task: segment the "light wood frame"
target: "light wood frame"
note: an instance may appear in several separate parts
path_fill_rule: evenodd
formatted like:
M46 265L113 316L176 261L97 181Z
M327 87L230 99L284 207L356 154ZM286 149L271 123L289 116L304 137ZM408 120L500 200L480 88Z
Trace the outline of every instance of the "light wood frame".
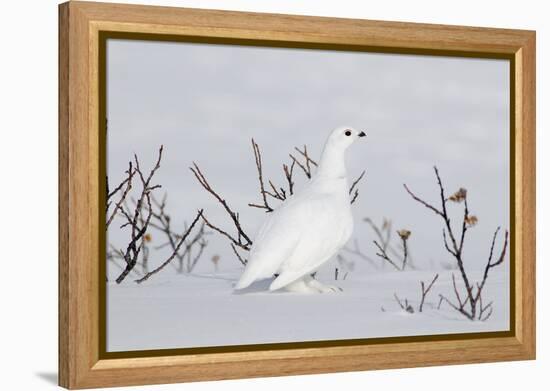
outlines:
M268 376L513 360L535 359L535 32L529 31L266 14L81 2L71 2L59 5L59 384L70 389ZM382 52L509 58L512 64L511 87L512 110L511 119L513 153L511 157L514 226L512 230L511 274L514 278L512 316L515 321L509 334L490 337L400 341L396 339L379 343L335 346L246 350L140 357L104 358L100 348L100 278L101 242L100 175L105 163L101 161L99 129L100 125L99 73L100 35L103 31L154 34L166 37L186 36L201 39L234 39L275 46L281 43L289 47L312 44Z

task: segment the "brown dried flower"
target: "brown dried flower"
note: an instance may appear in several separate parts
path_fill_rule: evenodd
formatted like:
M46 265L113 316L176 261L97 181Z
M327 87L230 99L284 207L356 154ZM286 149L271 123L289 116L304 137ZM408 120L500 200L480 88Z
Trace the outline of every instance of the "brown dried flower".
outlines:
M152 235L150 233L146 233L144 236L145 243L146 242L151 242L152 240Z
M406 240L410 237L411 233L411 231L406 229L402 229L398 231L397 232L397 233L402 240Z
M447 199L453 202L459 203L465 200L467 195L467 191L465 188L461 188Z
M466 216L465 219L466 224L471 227L476 225L478 221L478 218L474 215L469 215L471 216Z

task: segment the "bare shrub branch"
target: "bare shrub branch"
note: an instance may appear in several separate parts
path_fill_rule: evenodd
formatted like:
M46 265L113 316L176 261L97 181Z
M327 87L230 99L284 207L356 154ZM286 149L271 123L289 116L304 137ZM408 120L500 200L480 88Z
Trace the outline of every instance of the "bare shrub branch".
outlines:
M467 189L461 188L450 196L446 197L444 187L437 167L433 167L439 189L440 207L439 209L416 195L404 183L404 187L408 194L416 201L434 212L442 218L444 224L443 231L443 241L445 249L453 256L459 270L465 290L465 298L462 299L453 274L453 287L458 304L453 303L441 294L440 297L440 302L445 301L453 308L471 320L475 320L477 314L477 319L486 320L492 312L492 307L490 302L488 306L483 306L481 297L484 286L489 274L490 269L500 264L504 261L508 243L508 231L505 232L504 239L504 243L499 258L494 262L492 262L494 247L497 235L501 227L496 229L492 239L489 257L481 283L477 284L477 292L474 293L474 288L470 281L464 265L463 254L466 232L478 222L478 218L470 213L468 206L467 193ZM457 236L452 228L451 219L448 213L448 202L463 204L463 215L460 232Z
M166 194L160 203L154 196L154 191L162 186L151 183L161 164L164 149L162 144L158 151L158 156L154 165L146 175L142 169L138 157L135 153L133 162L129 162L126 178L111 191L107 190L107 228L117 215L122 217L125 222L121 224L120 229L128 228L129 232L129 237L125 250L117 249L111 245L107 253L107 259L111 261L122 270L115 282L120 283L132 272L137 273L135 266L140 264L145 275L150 276L148 268L150 252L149 244L154 239L149 230L153 228L159 231L167 238L167 242L154 248L158 249L169 246L172 251L171 256L179 259L181 264L179 270L183 272L183 258L187 258L187 271L191 272L200 258L207 244L203 236L207 234L204 222L198 232L189 242L184 239L185 250L181 253L177 242L183 237L187 238L189 230L180 235L174 232L171 227L171 218L166 212ZM130 199L130 192L135 186L135 176L141 186L140 192ZM113 203L112 199L118 194L120 195L113 211L109 213L109 206ZM117 264L116 260L124 261L124 268ZM198 251L192 255L192 250L198 246ZM155 273L161 270L157 268Z
M303 150L298 149L300 148L295 147L295 150L299 153L306 159L306 163L307 167L310 167L310 162L313 166L318 167L318 163L312 159L311 158L308 153L307 151L307 147L305 144L303 147Z
M402 229L396 232L400 238L402 242L402 255L401 266L398 266L396 262L389 256L387 252L388 244L388 240L384 241L385 247L379 243L375 240L373 241L378 250L380 251L375 254L393 266L396 270L403 271L407 265L408 254L408 250L407 243L409 238L411 234L411 231L404 229ZM382 237L381 233L378 229L380 239Z
M376 255L383 259L393 266L396 270L401 270L397 264L389 257L385 249L375 240L373 242L380 252L377 252Z
M360 181L361 181L364 176L366 172L366 170L363 170L359 177L354 180L349 190L349 194L352 195L353 192L353 195L351 200L351 204L353 204L355 202L359 195L359 192L357 188L356 187Z
M106 260L110 262L115 266L122 271L126 268L120 264L116 261L121 261L125 263L124 260L124 251L120 249L117 248L111 244L110 244L106 254ZM135 268L130 272L133 273L137 276L141 276L143 274Z
M167 197L166 193L160 202L153 196L152 201L154 207L152 213L153 219L150 223L150 226L158 231L165 237L167 241L155 247L157 249L161 249L169 246L178 261L178 265L175 267L178 273L192 272L204 250L208 243L204 237L210 233L205 230L206 225L204 221L200 224L199 228L193 237L189 240L185 241L182 251L176 251L177 243L188 229L187 225L181 234L174 232L171 226L172 219L166 210ZM193 254L197 245L198 247L197 253Z
M410 235L410 231L404 230L394 231L392 228L392 221L388 219L384 218L381 224L377 224L370 217L366 217L362 220L369 225L376 237L376 241L381 248L380 253L381 264L382 268L388 262L384 255L392 261L397 266L397 270L402 270L407 267L411 269L417 269L414 265L412 257L409 250L408 244L405 239L401 237L400 233L406 234L407 240ZM370 262L376 267L378 267L377 263L361 251L359 249L357 243L354 250L349 247L344 247L344 250L350 253ZM400 238L401 246L399 250L397 246L392 245L392 233L397 233ZM400 259L401 267L394 259L396 258Z
M233 243L230 243L230 245L237 258L241 263L244 267L247 263L247 260L242 257L238 251L236 247Z
M213 189L205 177L196 163L193 163L193 167L190 167L190 169L204 189L212 195L224 208L231 219L237 231L237 237L235 238L225 231L214 225L201 213L202 218L208 227L228 238L231 242L245 250L249 251L252 242L248 235L244 231L240 223L239 218L237 213L233 211L226 201Z
M426 288L424 281L421 281L421 301L418 310L420 312L422 312L426 297L429 292L438 278L440 274L436 274L429 285Z
M299 167L308 179L312 179L313 168L318 166L317 162L311 158L306 145L304 145L303 149L295 148L295 151L299 153L299 157L303 158L303 162L292 154L288 154L291 160L290 164L283 164L283 171L286 182L286 186L279 186L272 180L265 177L264 170L264 166L260 147L253 138L251 141L253 151L261 199L261 203L249 203L248 206L259 209L263 209L267 213L271 212L276 208L269 201L276 200L279 202L283 202L290 196L294 195L295 177L294 179L295 167ZM252 245L252 240L245 232L239 220L238 213L233 210L228 204L226 200L212 187L197 164L193 162L193 166L190 169L202 187L208 192L222 205L226 212L230 217L236 230L236 234L232 234L207 219L204 213L201 215L204 222L210 229L226 238L230 243L240 263L244 264L246 262L236 250L239 248L248 252ZM359 177L354 181L349 191L349 193L354 195L350 202L355 202L359 194L357 187L362 178L364 177L365 171L363 171Z
M249 206L264 209L268 212L272 212L273 210L268 203L267 198L268 193L265 188L263 177L262 160L261 153L258 144L252 138L252 147L254 152L255 162L257 168L258 174L258 179L260 187L260 193L263 201L263 205L253 204L249 203ZM268 194L275 198L281 199L274 185L270 182L271 186L275 193L276 194Z
M316 162L309 156L306 145L304 145L303 150L301 150L295 146L295 150L306 160L303 164L290 153L289 156L293 162L293 164L297 164L302 170L308 179L311 179L312 175L312 165L316 167L318 166L317 162Z
M173 260L180 249L198 221L202 214L202 210L199 210L195 218L187 230L180 239L177 244L175 249L169 257L159 266L139 279L135 280L138 284L144 282L152 276L160 271L165 267Z
M343 247L343 250L348 253L356 256L363 260L367 261L368 262L372 265L376 267L377 266L375 261L364 253L359 246L359 241L356 239L354 239L353 244L353 248L352 248L348 246Z
M367 217L362 220L370 226L373 231L377 236L384 250L388 249L390 245L392 221L384 218L381 226L380 227L376 224L369 218ZM394 249L396 255L398 254Z
M157 161L146 178L141 169L138 157L134 154L135 171L140 179L141 185L141 191L135 202L135 206L132 211L126 211L124 207L127 196L123 194L124 198L121 202L117 203L117 209L126 219L126 223L120 227L130 226L130 239L123 256L126 265L123 271L116 279L116 283L121 283L134 268L138 262L138 258L143 249L145 244L144 237L148 229L152 214L151 211L151 194L153 190L160 188L160 185L152 185L151 180L159 168L162 157L163 145L159 149ZM127 183L132 183L130 178ZM143 216L144 210L146 214Z
M107 180L107 189L106 208L106 212L109 216L109 211L111 203L112 203L111 198L117 193L125 186L124 190L122 191L121 195L114 208L110 215L107 219L106 224L106 229L108 229L111 223L117 214L119 209L125 201L132 187L132 181L135 171L132 166L132 162L130 160L128 169L126 172L127 176L110 194L108 191L108 177Z
M394 297L397 302L401 308L403 310L409 313L414 313L414 309L409 303L407 299L404 300L404 302L402 302L395 292L394 294Z
M292 178L294 171L295 165L296 165L295 161L292 161L292 162L289 169L289 165L283 164L283 169L288 186L288 190L290 196L294 194L294 182ZM282 189L284 196L284 189Z
M402 230L397 231L397 233L401 240L402 244L403 254L403 258L401 268L401 270L404 270L407 264L408 256L408 246L407 248L408 239L411 235L411 231L404 229L400 229Z

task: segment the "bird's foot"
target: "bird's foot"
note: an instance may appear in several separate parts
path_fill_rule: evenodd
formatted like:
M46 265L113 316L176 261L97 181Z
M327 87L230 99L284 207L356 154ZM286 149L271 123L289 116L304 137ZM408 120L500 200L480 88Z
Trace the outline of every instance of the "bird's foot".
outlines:
M306 283L303 279L300 279L285 286L284 289L289 292L300 293L312 294L316 293L320 293L320 291Z
M306 283L308 286L316 290L321 293L328 293L341 292L344 290L341 288L336 286L325 284L323 284L317 280L313 278L310 278Z

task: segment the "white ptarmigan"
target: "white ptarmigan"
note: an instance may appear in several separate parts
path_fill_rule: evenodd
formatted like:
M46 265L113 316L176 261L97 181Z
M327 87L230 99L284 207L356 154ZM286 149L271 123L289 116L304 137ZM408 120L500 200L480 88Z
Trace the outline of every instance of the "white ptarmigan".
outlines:
M284 288L288 291L310 293L318 293L336 291L335 287L322 284L310 275L326 262L342 248L351 236L353 229L353 221L350 204L349 188L346 174L345 153L348 147L365 134L348 127L340 127L331 132L324 147L317 171L308 184L270 213L257 234L251 249L249 260L241 277L234 289L244 289L257 280L277 276L269 287L270 291Z

